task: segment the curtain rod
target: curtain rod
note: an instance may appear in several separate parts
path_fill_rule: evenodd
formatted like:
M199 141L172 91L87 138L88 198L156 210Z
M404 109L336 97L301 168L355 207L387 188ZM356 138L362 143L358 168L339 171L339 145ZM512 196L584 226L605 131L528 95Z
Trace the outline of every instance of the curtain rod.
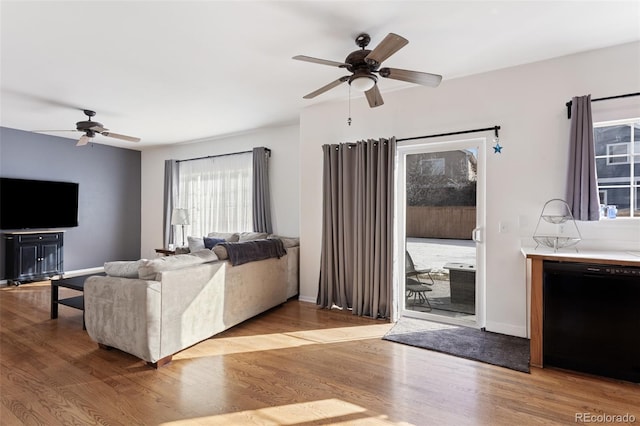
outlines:
M423 136L414 137L398 139L397 138L397 142L407 141L410 140L423 139L436 137L456 135L461 134L481 132L485 131L494 130L496 137L499 137L498 130L502 127L495 125L497 126L491 127L478 129L468 130L453 132Z
M177 163L189 161L191 161L203 159L220 157L247 153L251 153L254 151L250 150L252 151L244 151L232 153L223 154L206 156L187 159L181 160L176 160ZM265 151L269 154L267 155L271 156L271 151L269 148L265 148Z
M622 98L631 97L640 95L640 92L635 92L637 93L632 93L620 95L601 98L593 99L591 99L591 103L592 102L615 99ZM570 119L571 117L571 112L572 102L570 99L570 101L566 103L568 117L566 118Z

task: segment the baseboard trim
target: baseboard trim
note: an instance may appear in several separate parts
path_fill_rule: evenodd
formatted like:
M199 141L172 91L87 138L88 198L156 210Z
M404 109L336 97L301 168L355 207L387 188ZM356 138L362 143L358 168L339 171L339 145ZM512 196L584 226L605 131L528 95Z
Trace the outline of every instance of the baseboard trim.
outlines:
M304 302L311 303L315 304L316 303L316 299L311 297L304 296L300 296L299 295L298 300Z

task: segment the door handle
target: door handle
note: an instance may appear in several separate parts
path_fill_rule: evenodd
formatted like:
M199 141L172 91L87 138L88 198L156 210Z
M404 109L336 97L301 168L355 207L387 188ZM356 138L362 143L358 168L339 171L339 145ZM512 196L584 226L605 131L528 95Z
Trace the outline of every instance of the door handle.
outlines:
M477 243L481 243L482 242L481 233L481 228L474 228L472 232L472 240Z

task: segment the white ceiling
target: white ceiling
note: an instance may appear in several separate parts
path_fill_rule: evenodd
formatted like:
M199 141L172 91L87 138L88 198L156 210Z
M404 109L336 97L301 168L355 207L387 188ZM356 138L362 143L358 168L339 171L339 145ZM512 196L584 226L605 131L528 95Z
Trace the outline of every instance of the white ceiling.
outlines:
M302 100L302 96L346 74L343 69L292 60L293 55L300 54L342 62L349 52L358 49L353 39L361 32L370 33L372 49L391 31L405 37L411 42L382 65L441 74L444 80L627 42L640 40L640 1L586 1L260 1L112 1L1 1L1 82L0 125L23 130L75 129L75 122L85 119L81 109L97 110L96 119L114 132L141 137L143 142L134 144L100 136L94 142L139 149L149 146L218 137L263 128L297 122L301 108L332 99L348 99L348 86L344 84L312 100ZM383 97L386 92L412 85L382 78L379 84ZM80 132L51 133L77 140Z

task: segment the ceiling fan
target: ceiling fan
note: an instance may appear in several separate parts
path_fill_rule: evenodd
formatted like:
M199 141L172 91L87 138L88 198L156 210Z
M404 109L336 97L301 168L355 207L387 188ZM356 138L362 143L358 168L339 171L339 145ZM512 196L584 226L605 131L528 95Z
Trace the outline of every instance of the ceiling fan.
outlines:
M408 44L408 40L394 33L389 33L378 46L371 50L365 49L371 40L369 34L363 33L356 37L355 42L361 49L350 53L343 62L339 62L300 55L294 56L292 59L332 66L347 69L351 74L342 77L304 96L303 99L311 99L345 82L355 89L364 92L370 107L378 107L384 103L377 85L378 78L376 74L384 78L394 79L431 87L437 87L443 79L441 75L427 73L387 67L379 68L382 62Z
M92 121L92 117L96 115L95 111L85 109L83 111L89 120L77 122L75 131L79 131L84 133L77 142L76 146L82 146L87 144L91 138L93 138L96 134L100 134L104 136L123 140L131 142L139 142L141 139L137 137L128 136L111 132L100 123L96 121ZM40 133L64 131L73 131L75 130L55 130L51 131L40 131Z

